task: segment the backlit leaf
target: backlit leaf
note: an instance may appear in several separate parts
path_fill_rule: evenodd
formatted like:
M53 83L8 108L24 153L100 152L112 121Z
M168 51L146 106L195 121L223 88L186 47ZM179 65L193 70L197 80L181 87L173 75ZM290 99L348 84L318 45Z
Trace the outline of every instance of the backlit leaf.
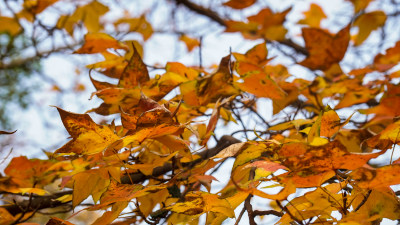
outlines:
M189 52L190 52L196 47L200 45L200 42L196 39L190 37L186 35L182 35L179 40L185 43L186 46Z
M332 65L341 61L345 54L349 43L350 37L349 31L351 26L347 26L344 28L335 35L333 35L321 29L317 28L303 28L302 32L306 47L309 52L309 54L305 60L300 63L300 64L309 68L313 70L324 70L329 69Z
M358 33L355 40L355 46L359 45L364 42L363 41L367 39L372 31L384 25L386 20L386 16L384 12L382 11L375 11L367 13L361 15L355 20L354 25L358 27L359 29Z
M109 145L115 141L120 138L107 126L101 125L96 124L87 114L76 114L57 108L60 114L61 119L65 127L72 138L72 140L54 152L57 153L64 153L87 154L94 154L102 151Z
M87 54L100 53L105 51L109 48L118 49L127 49L127 47L112 37L104 33L90 33L85 35L85 42L83 46L79 49L74 52L74 53L81 54Z
M316 27L316 28L320 27L320 23L322 19L327 18L327 17L322 8L318 5L314 3L312 3L309 10L303 13L305 17L305 18L300 20L298 23L301 24L305 24L310 26L311 27Z

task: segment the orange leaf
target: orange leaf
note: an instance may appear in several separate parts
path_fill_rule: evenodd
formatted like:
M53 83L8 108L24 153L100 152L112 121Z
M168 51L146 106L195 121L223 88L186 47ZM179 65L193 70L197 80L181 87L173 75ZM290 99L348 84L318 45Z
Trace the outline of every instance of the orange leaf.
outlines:
M373 189L385 187L389 187L392 185L396 185L400 183L400 164L392 164L394 165L389 165L378 168L377 169L364 167L359 168L351 173L350 177L356 181L358 186L362 188L369 189Z
M11 181L20 187L30 188L34 186L35 183L36 187L41 187L42 182L49 182L46 174L47 170L55 163L46 160L32 159L28 159L24 156L23 156L13 158L6 168L5 168L4 172L7 176L11 177ZM54 178L49 178L52 179Z
M22 27L21 26L15 19L16 18L0 16L0 25L1 23L0 29L0 33L7 33L11 35L12 36L14 36L18 34L22 31Z
M313 70L324 70L329 69L332 65L341 61L346 52L349 43L350 37L349 31L351 26L346 26L334 36L321 29L317 28L303 28L302 32L306 47L309 53L308 57L303 61L299 64L309 68Z
M261 160L263 161L257 161L245 166L245 168L250 167L262 168L263 169L266 171L269 171L274 172L280 169L288 170L287 169L287 168L279 163L266 160Z
M134 53L133 54L125 68L122 74L118 85L123 87L126 88L134 88L141 84L143 85L145 82L149 80L149 74L147 68L147 67L142 60L142 59L135 47L133 46Z
M179 40L184 42L185 43L188 50L190 52L196 47L200 45L200 42L196 39L190 37L186 35L182 35Z
M58 28L63 28L72 36L73 36L75 24L76 25L83 22L85 26L89 33L94 33L98 32L102 29L102 25L100 23L100 17L104 14L109 11L109 8L95 0L91 2L76 9L72 15L62 15L59 19L56 26Z
M327 18L327 17L322 8L318 5L314 3L313 2L310 6L310 7L309 11L303 13L305 16L305 18L300 20L298 23L301 24L306 24L310 26L311 27L316 27L316 28L320 27L320 23L322 19Z
M236 84L240 89L249 93L253 94L258 97L265 97L273 99L283 99L286 95L286 93L277 85L275 81L271 79L268 75L262 72L258 71L247 72L247 76L243 77L244 82L242 83L236 83Z
M102 151L109 145L115 141L120 138L107 126L98 125L91 119L89 115L85 114L76 114L57 108L60 114L62 122L70 135L73 139L69 142L54 152L57 153L65 153L88 154L94 154Z
M387 86L387 90L382 97L379 104L377 106L370 108L358 110L362 113L369 114L375 114L381 116L386 116L395 117L400 116L400 85L388 84ZM399 43L399 48L400 46L400 41ZM399 56L400 58L400 53Z
M339 131L341 125L340 123L340 119L336 112L333 109L323 113L321 120L320 135L321 136L327 137L329 138L335 134Z
M289 181L285 183L283 188L279 193L275 194L268 194L259 190L255 188L250 189L249 191L254 195L256 195L263 198L274 200L285 200L291 194L295 193L296 191L296 187L289 179Z
M397 42L396 42L395 46L390 48L386 50L385 54L379 54L375 56L374 60L374 64L377 68L377 69L381 71L385 71L391 68L396 65L397 65L400 60L400 41L399 41Z
M74 53L81 54L86 54L101 53L105 51L110 48L117 49L123 49L127 50L127 46L124 45L107 34L103 33L90 33L85 35L85 42L83 46L79 49L74 52Z
M227 2L223 3L223 5L228 6L234 9L243 9L248 7L252 5L257 1L255 0L230 0Z
M116 27L117 26L121 24L128 24L129 26L129 31L136 32L140 33L145 41L149 39L152 35L153 33L153 29L151 23L149 23L146 19L144 15L138 18L125 18L127 17L122 18L115 22Z

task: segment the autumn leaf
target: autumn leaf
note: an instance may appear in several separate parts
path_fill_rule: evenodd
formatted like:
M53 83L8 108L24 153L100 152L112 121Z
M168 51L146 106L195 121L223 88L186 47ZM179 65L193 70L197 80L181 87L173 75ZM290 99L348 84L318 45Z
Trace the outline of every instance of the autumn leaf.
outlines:
M99 18L107 12L108 12L110 8L95 0L91 2L76 9L73 14L69 15L62 15L59 19L57 23L57 28L64 28L72 37L74 32L74 27L82 21L89 33L94 33L98 32L102 29L102 25L100 23Z
M347 0L345 1L349 1L353 4L354 8L354 12L357 13L362 10L366 9L370 3L371 2L374 0Z
M197 80L196 85L198 100L201 105L205 105L211 102L215 102L222 97L226 97L238 94L238 90L232 85L233 79L230 69L230 55L229 55L222 58L219 65L218 70L214 73L208 75Z
M226 216L231 217L235 216L232 208L229 203L226 199L220 199L218 195L206 193L207 192L197 192L186 195L187 201L181 203L177 203L172 206L165 208L175 212L190 215L203 214L201 213L210 212L221 213Z
M66 129L73 139L57 150L55 153L63 153L88 154L93 154L98 153L104 150L109 145L115 141L120 138L107 126L101 125L96 124L87 114L76 114L65 111L59 108L57 108L60 114L61 119Z
M234 9L243 9L248 7L252 5L257 1L255 0L229 0L229 1L224 3L223 5L228 6Z
M360 188L370 189L374 189L379 188L388 187L399 183L399 177L398 175L400 171L400 164L392 164L394 165L389 165L378 168L361 167L353 171L350 175L351 178L355 180Z
M374 114L380 116L386 116L395 117L400 115L400 95L399 97L400 91L400 85L388 84L387 86L387 90L384 94L380 100L379 105L370 108L364 109L359 110L359 112L367 114Z
M355 46L357 46L364 42L369 36L372 31L377 29L385 24L386 18L386 14L382 11L375 11L367 13L366 13L359 16L354 22L354 26L358 26L359 30L355 40Z
M45 10L48 7L52 5L58 1L59 0L47 0L45 1L25 1L23 5L24 6L24 10L22 11L26 11L25 10L32 14L38 14ZM20 12L20 15L24 13L27 13L25 12Z
M301 24L305 24L310 26L311 27L319 28L321 20L327 18L327 17L322 8L318 5L314 3L312 3L309 10L303 13L305 17L305 18L300 20L298 23Z
M79 49L74 52L74 53L81 54L87 54L100 53L106 51L110 48L117 49L123 49L127 50L127 47L112 37L104 33L90 33L85 35L85 42L83 46Z
M141 84L143 85L145 82L149 80L149 76L148 72L147 67L143 62L140 55L139 54L135 47L133 46L134 53L133 54L125 68L122 74L118 85L125 88L134 88Z
M350 37L349 31L351 26L347 26L344 28L335 35L333 35L321 29L317 28L302 28L302 33L305 43L307 51L308 49L309 54L306 59L299 64L314 70L324 70L329 69L332 65L341 61L345 54L349 43Z
M261 27L258 32L263 36L261 37L271 40L283 40L285 37L287 31L283 24L285 20L286 16L291 10L291 8L286 9L285 11L276 13L272 12L272 10L268 8L266 8L258 12L258 14L248 17L249 22L252 22L257 23L261 25Z
M391 68L396 65L397 65L400 60L400 41L398 41L394 46L386 50L385 54L379 54L375 56L374 60L374 64L377 68L377 69L381 71L385 71Z
M3 224L12 224L15 220L14 216L13 216L4 208L0 208L0 223Z
M321 121L320 136L324 136L329 138L334 135L338 132L341 126L340 121L340 119L336 112L334 110L330 110L328 111L323 113L322 118L321 116Z
M149 23L146 19L144 15L138 18L133 18L125 17L120 19L115 22L116 27L117 26L121 24L128 24L129 26L129 31L132 31L140 33L145 41L151 37L154 31L153 30L151 23Z
M97 202L106 190L110 183L108 171L103 169L101 170L91 170L79 173L73 176L73 186L74 190L72 196L72 206L75 207L78 205L90 195L92 195L94 202Z
M256 71L247 72L244 76L243 79L243 83L236 83L237 86L242 90L250 93L253 94L258 97L265 97L273 99L283 99L286 95L286 93L277 85L275 81L271 79L268 75L263 72L254 70ZM244 68L243 63L238 62L238 65L242 65Z
M200 42L196 39L190 37L186 35L182 35L179 39L180 41L184 42L189 52L190 52L196 47L200 45Z
M2 26L0 28L0 33L7 33L12 36L14 36L18 34L22 31L22 28L18 21L15 18L9 17L0 16L0 24L2 24Z
M38 189L54 178L54 173L53 176L47 170L55 163L50 161L37 159L29 159L23 156L13 158L4 171L5 174L10 177L11 182L19 187L24 188L32 188L35 184Z

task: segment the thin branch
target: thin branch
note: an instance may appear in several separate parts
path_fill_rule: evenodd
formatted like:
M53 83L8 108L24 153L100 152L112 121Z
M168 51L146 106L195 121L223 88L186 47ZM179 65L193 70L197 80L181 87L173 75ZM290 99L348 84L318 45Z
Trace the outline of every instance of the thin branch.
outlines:
M196 155L200 156L200 158L189 163L185 163L181 165L184 167L189 168L201 162L214 156L224 149L232 144L241 142L239 140L231 136L225 135L219 140L219 141L215 147L210 149L208 149L197 154ZM132 173L128 175L126 175L121 178L121 182L125 184L139 183L145 181L148 177L145 175L139 172L135 173ZM171 171L173 166L169 163L167 163L162 166L154 168L153 172L151 176L153 177L157 177L167 173Z
M176 4L184 6L192 11L204 16L208 17L208 18L222 26L226 27L227 25L224 19L216 12L208 8L204 8L203 6L199 5L188 0L175 0ZM277 42L281 44L289 47L293 49L298 53L300 53L306 56L309 54L307 49L297 44L290 39L283 39L285 40L277 41ZM267 40L267 42L272 42L269 40Z
M373 190L369 190L364 198L360 204L355 208L354 212L356 212L365 204L369 197L372 191Z

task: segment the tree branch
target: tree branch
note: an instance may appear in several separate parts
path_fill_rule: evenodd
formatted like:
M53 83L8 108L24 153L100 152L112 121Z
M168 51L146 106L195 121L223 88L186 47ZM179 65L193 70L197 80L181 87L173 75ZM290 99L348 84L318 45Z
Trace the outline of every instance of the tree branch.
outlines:
M189 168L201 162L214 156L224 149L232 144L241 142L239 140L233 137L228 135L223 135L214 148L208 149L197 154L200 158L189 163L185 163L184 162L183 167ZM127 184L138 183L145 181L149 177L139 172L138 173L134 173L121 177L121 183ZM153 172L151 176L153 177L157 177L161 175L165 174L171 171L173 166L169 163L167 163L162 166L154 168Z
M28 212L47 208L52 208L56 207L70 203L71 202L62 202L55 200L58 198L68 194L72 194L72 190L70 191L65 191L46 196L38 196L32 197L31 201L27 199L17 203L17 204L2 206L5 209L11 214L14 216L20 213Z
M65 191L46 196L36 196L31 199L31 201L27 200L24 200L15 204L3 206L10 214L15 215L20 213L33 211L48 208L52 208L68 204L71 202L62 202L55 200L60 197L68 194L72 194L72 190L70 191ZM201 162L214 156L224 149L232 144L241 142L239 140L231 136L225 135L220 139L215 147L203 151L197 154L200 158L192 162L183 164L183 167L188 168L192 167L197 164ZM121 178L121 182L125 184L138 183L142 182L149 178L143 174L139 172L126 175ZM154 168L152 176L156 177L160 176L169 172L172 170L172 165L168 163L163 166Z
M202 7L203 6L194 3L188 0L175 0L176 4L185 6L187 8L194 12L207 17L213 21L221 25L222 26L226 27L227 25L225 21L226 20L221 17L220 17L218 13L210 9ZM307 49L297 44L290 39L283 39L285 40L277 41L277 42L293 49L298 53L300 53L306 56L309 54ZM267 40L267 42L272 42L269 40Z

